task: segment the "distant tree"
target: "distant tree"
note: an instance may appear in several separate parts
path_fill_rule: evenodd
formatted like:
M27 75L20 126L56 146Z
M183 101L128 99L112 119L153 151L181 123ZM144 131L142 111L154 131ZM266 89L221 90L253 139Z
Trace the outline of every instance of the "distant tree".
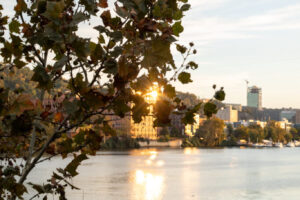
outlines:
M243 139L248 141L249 137L249 131L248 127L242 126L237 127L234 131L234 136L239 140Z
M291 142L293 138L293 135L290 133L286 133L284 136L285 139L287 143Z
M264 130L258 125L250 125L248 128L249 138L250 136L250 141L254 143L258 142L262 142L263 139L265 139Z
M278 142L284 142L286 140L285 136L287 133L284 129L280 128L276 123L276 121L271 121L273 120L269 121L266 127L265 126L266 132L266 138L270 138L273 140L271 141Z
M300 138L300 134L299 130L295 128L291 128L290 131L291 136L292 134L292 139L295 140L299 140Z
M229 137L232 136L233 136L234 130L233 126L231 125L233 124L228 124L227 127L227 132Z
M219 146L224 139L225 138L224 129L225 125L223 120L217 118L214 118L207 120L202 124L204 125L200 126L195 135L201 139L202 139L202 143L206 146L211 146L209 147L215 146Z

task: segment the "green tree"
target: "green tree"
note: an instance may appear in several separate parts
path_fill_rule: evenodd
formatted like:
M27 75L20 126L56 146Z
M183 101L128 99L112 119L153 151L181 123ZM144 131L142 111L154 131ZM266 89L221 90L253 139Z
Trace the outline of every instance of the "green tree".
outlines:
M60 199L66 199L64 189L69 186L74 189L68 180L78 174L76 170L80 163L95 153L99 149L103 134L114 133L105 117L113 113L121 117L130 112L135 122L141 122L142 117L149 114L149 103L145 101L144 96L149 93L149 89L155 81L160 88L164 89L161 96L168 97L168 100L160 98L154 103L154 115L157 125L169 124L169 114L175 109L180 109L180 101L176 96L173 81L179 80L182 84L186 84L192 81L189 70L197 69L198 65L187 58L191 55L196 53L193 42L186 47L177 43L178 37L183 30L181 23L183 15L190 7L186 0L115 0L115 4L108 7L107 0L18 0L14 9L15 14L11 19L3 15L3 7L0 5L0 32L1 54L3 62L0 71L8 70L12 73L18 74L22 68L30 67L33 72L31 79L35 86L36 94L27 90L11 90L10 87L21 86L3 84L0 89L0 153L2 161L0 165L0 199L11 199L22 198L27 189L25 181L37 164L56 155L61 155L64 159L67 155L74 154L74 159L63 169L57 169L45 184L39 185L33 183L29 184L38 192L34 197L40 197L46 199L46 194L52 193L58 195ZM78 30L81 23L92 23L91 27L98 33L97 38L89 38L80 36ZM183 61L180 65L176 65L170 50L173 45L183 57ZM193 123L194 113L199 111L201 105L197 105L189 110L185 119L185 123ZM218 111L211 101L210 102L204 105L205 113L209 116ZM51 94L50 98L55 105L55 111L42 105L43 99L48 98L47 94ZM213 99L224 100L225 93L222 88L217 91ZM57 91L55 86L67 81L67 91ZM16 158L23 159L22 166Z
M200 138L202 142L205 146L213 147L214 146L219 146L221 143L225 138L224 129L225 125L223 120L217 118L213 118L208 120L207 120L202 124L197 131L196 136Z
M239 140L243 139L247 141L248 141L249 137L249 131L248 127L242 126L237 127L234 131L234 136Z
M230 138L231 135L232 137L234 133L234 129L232 125L233 124L228 124L227 127L227 133Z
M273 140L271 141L278 142L284 142L286 140L285 136L287 133L286 131L278 126L275 121L269 121L266 127L265 126L266 134L266 138L270 138Z
M250 141L253 143L262 142L263 139L265 139L264 130L258 125L250 125L248 128L249 138L250 136Z
M290 133L286 133L284 136L286 142L288 143L292 141L293 137L294 136Z
M295 128L291 128L290 131L291 136L292 134L292 139L295 140L299 140L300 136L300 131L299 130Z

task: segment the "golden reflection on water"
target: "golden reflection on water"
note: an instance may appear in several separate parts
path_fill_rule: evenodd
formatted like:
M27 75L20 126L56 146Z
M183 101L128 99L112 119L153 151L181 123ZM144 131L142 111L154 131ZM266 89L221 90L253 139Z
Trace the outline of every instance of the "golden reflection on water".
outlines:
M199 149L197 148L184 148L184 154L188 155L197 154L199 153Z
M144 149L144 150L137 152L132 152L134 156L135 155L142 155L143 157L143 162L147 165L143 165L139 167L137 166L138 170L137 168L131 175L132 179L131 183L134 191L134 198L132 199L139 200L161 200L164 188L164 176L159 170L160 167L164 166L165 162L163 160L159 160L158 157L158 151L155 149Z
M140 200L144 199L145 200L157 200L162 199L162 194L164 181L164 177L160 175L156 175L152 173L143 171L144 170L136 170L135 174L135 178L134 187L136 191L136 198L134 199Z

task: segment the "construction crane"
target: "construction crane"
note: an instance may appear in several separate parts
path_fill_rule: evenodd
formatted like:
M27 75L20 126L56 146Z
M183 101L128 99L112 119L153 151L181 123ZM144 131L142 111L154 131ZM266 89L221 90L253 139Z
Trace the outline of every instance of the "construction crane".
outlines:
M248 88L249 82L246 78L245 80L246 84L246 105L248 105L248 97L247 99L248 95Z

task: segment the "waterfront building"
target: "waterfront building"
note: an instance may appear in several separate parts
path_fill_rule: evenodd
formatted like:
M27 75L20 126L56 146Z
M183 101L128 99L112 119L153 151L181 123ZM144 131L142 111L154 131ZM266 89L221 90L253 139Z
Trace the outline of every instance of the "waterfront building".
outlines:
M158 138L158 134L160 130L159 128L153 126L154 124L153 109L153 105L155 102L159 91L158 90L154 85L153 88L150 88L150 92L145 95L146 102L150 104L149 109L149 113L148 115L143 117L141 122L139 123L135 123L130 112L123 118L121 118L115 115L108 116L107 118L111 127L115 130L118 136L126 135L135 138L143 138L147 139L154 140Z
M261 127L261 128L265 128L267 124L268 123L264 121L254 120L250 120L244 121L246 120L240 120L240 121L233 123L234 128L236 128L240 126L244 126L247 127L251 125L257 125Z
M152 140L154 140L158 138L159 129L157 127L153 127L154 123L154 117L152 116L153 112L153 108L154 107L150 106L150 115L148 116L143 117L142 121L139 123L135 123L132 117L131 120L131 129L130 133L131 137L136 138L146 138Z
M257 110L262 110L262 89L256 86L251 86L253 87L248 87L247 90L247 106L249 107L253 107L259 109Z
M238 121L238 110L234 109L233 109L232 105L225 105L227 106L223 107L219 110L218 111L216 115L216 117L217 117L223 120L223 121L233 123Z
M200 126L200 125L207 119L202 117L198 114L195 114L194 118L195 122L194 124L189 124L185 125L182 121L184 114L172 114L170 115L171 123L171 127L169 127L169 128L173 127L177 129L182 135L186 135L191 137L195 135L197 130L198 130Z
M287 131L288 133L293 126L293 124L286 119L285 119L281 121L276 121L275 124L281 128Z

